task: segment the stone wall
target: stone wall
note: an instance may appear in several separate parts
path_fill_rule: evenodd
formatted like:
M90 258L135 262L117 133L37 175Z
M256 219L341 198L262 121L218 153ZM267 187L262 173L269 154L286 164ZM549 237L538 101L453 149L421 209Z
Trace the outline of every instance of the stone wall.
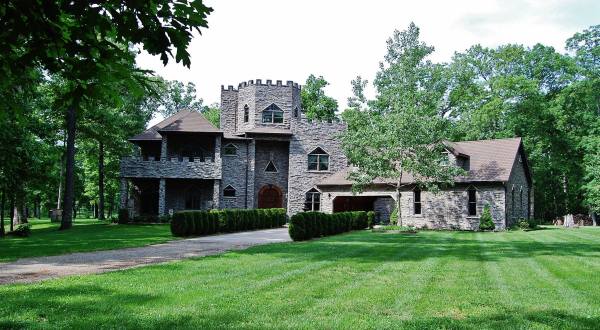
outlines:
M521 218L530 218L530 199L528 198L530 194L530 185L527 180L523 159L520 152L513 164L511 175L506 185L506 201L507 207L506 211L507 217L507 226L514 224Z
M289 142L285 141L268 141L256 140L255 159L254 184L254 196L258 196L259 190L266 185L275 185L281 189L283 196L283 207L287 206L288 186L289 148ZM269 161L272 161L278 172L266 172L265 169ZM257 197L254 202L254 207L259 206Z
M452 188L442 190L436 194L426 191L421 191L421 215L414 214L414 197L412 190L406 190L402 192L401 201L403 224L413 226L420 228L474 230L479 229L479 218L485 205L489 204L494 222L497 230L505 229L505 218L504 187L500 184L473 184L476 190L477 212L477 216L468 216L468 194L467 189L472 185L458 185Z
M225 133L232 134L236 131L235 118L236 114L236 110L238 107L238 91L233 88L233 86L228 86L227 90L222 85L221 87L221 106L220 127Z
M250 145L250 141L246 140L223 140L223 147L232 144L237 147L237 155L224 155L222 152L222 169L223 173L220 188L220 208L244 208L248 205L246 199L248 190L246 186L247 182L248 167L253 158L249 155ZM230 184L236 191L236 197L223 197L223 190ZM249 191L252 195L252 190Z
M293 135L290 142L289 153L289 170L288 185L289 187L287 209L288 214L292 215L303 210L306 192L313 188L320 182L329 176L338 171L345 169L348 165L347 159L341 147L341 142L338 135L346 130L346 124L337 122L331 123L315 121L311 122L304 118L296 121L292 128ZM318 146L329 154L329 171L308 171L308 154L313 151Z
M390 219L392 211L395 209L395 200L391 197L379 197L374 202L374 210L376 214L376 221L379 223L388 223Z
M174 158L167 160L158 161L153 159L144 160L140 157L129 157L121 159L120 168L121 177L132 178L177 178L200 179L221 179L221 160L216 158L214 162L209 159L204 161L199 158L194 158L192 162L186 158L182 159Z
M257 79L256 82L253 80L239 84L238 100L237 105L237 132L244 132L256 128L271 128L290 129L290 124L293 119L293 109L300 106L300 88L298 84L288 80L285 85L279 80L274 84L270 79L263 84L261 79ZM262 111L272 104L277 105L284 113L283 123L279 124L262 124ZM247 105L249 109L249 118L248 122L244 122L244 107Z

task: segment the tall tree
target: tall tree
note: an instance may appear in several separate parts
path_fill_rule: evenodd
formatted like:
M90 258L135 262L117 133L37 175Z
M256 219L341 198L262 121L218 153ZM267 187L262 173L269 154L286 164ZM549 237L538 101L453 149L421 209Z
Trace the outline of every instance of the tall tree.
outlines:
M464 172L455 166L441 166L448 123L442 116L444 90L440 68L427 60L427 56L433 52L433 48L419 41L419 30L412 22L406 31L394 31L393 36L387 42L388 52L385 58L385 64L381 64L374 84L377 90L376 100L367 102L362 91L367 82L359 78L353 82L354 97L349 102L351 109L344 112L344 118L348 123L348 131L342 135L342 145L350 163L355 167L348 177L354 182L353 188L358 191L377 181L393 186L396 191L396 207L399 225L403 225L400 205L402 188L412 183L405 176L410 175L416 185L435 191L441 186L453 184L454 177Z
M316 77L315 75L311 74L307 79L305 84L302 88L301 95L302 106L307 118L311 119L326 120L332 120L336 117L336 113L338 109L338 105L336 100L326 95L324 89L329 83L321 76Z
M160 105L159 110L164 117L170 116L183 109L200 112L204 110L203 99L198 97L195 84L191 82L184 83L176 80L167 81L162 81L160 94L161 93L162 97L160 101Z
M190 56L187 50L194 29L199 33L201 27L207 27L206 16L213 10L204 5L201 0L184 0L176 1L162 0L150 2L126 2L105 0L93 3L65 1L26 2L12 0L0 3L0 30L11 32L0 34L0 40L7 51L0 60L0 66L3 76L15 76L38 65L50 73L62 76L69 82L69 92L63 96L67 131L67 141L64 206L67 210L73 205L74 187L75 136L77 113L83 102L93 98L99 90L111 88L115 80L137 83L131 76L133 58L128 48L122 45L142 45L149 54L159 55L165 65L173 55L172 48L176 49L175 60L189 67ZM61 230L72 226L72 212L63 212Z

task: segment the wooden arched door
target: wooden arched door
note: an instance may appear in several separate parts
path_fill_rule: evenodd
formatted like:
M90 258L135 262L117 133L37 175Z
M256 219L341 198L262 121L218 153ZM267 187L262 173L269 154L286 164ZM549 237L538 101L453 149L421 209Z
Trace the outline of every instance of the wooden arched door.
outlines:
M259 190L258 197L258 208L283 208L283 196L282 192L280 188L274 185L265 185Z

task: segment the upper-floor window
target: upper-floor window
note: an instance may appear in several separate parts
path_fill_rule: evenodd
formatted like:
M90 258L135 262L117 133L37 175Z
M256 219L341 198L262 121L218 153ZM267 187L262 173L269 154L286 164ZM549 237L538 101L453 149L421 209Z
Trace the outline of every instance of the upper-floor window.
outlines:
M417 215L421 214L422 207L421 206L421 192L419 189L415 189L413 192L413 204L414 214Z
M313 188L307 192L305 196L304 210L307 211L319 211L320 209L320 193L317 189Z
M315 148L312 152L308 154L308 171L329 171L329 156L324 150L320 148Z
M299 109L297 106L294 110L294 117L299 117Z
M237 154L237 149L238 149L234 144L230 143L223 148L223 154L227 156L233 156Z
M476 197L476 189L473 187L471 187L467 190L468 194L468 215L471 216L475 216L477 213L476 202L477 204Z
M244 106L244 122L248 122L249 120L249 108L247 104L245 105Z
M232 185L229 185L225 187L223 191L223 196L226 197L235 197L236 195L236 189L231 186Z
M283 112L276 104L272 104L266 108L262 111L262 123L283 123Z

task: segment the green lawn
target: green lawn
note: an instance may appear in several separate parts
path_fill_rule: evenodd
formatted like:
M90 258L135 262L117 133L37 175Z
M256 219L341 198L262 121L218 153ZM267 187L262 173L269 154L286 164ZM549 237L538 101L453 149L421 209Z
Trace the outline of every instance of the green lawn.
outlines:
M593 228L572 230L550 229L526 232L482 233L454 232L420 232L414 235L356 232L303 243L285 243L261 246L217 256L151 266L104 274L65 278L36 284L0 286L0 327L55 328L309 328L494 328L498 329L515 328L600 328L600 230Z
M32 234L29 238L10 237L0 238L0 263L26 257L32 257L65 254L66 253L113 249L140 246L168 241L174 239L171 234L168 225L112 225L90 219L76 219L72 229L64 231L58 231L59 223L51 223L48 219L40 220L29 220L32 225Z

